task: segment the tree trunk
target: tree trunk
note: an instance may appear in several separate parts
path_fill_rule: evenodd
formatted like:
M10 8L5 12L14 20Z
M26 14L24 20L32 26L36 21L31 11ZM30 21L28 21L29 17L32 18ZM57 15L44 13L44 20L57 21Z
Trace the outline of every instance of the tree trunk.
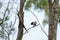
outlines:
M57 5L58 5L58 0L54 0L54 3L52 3L52 0L50 0L48 2L49 3L49 33L48 33L48 40L56 40L56 36L57 36L58 10L54 10L57 9ZM55 6L55 9L52 7ZM54 4L54 3L56 3ZM52 5L53 4L53 5Z
M23 14L24 16L23 12L24 2L24 0L20 0L20 8L18 13L19 21L18 32L17 39L15 40L22 40L23 34L23 19L24 21L23 17L24 19Z

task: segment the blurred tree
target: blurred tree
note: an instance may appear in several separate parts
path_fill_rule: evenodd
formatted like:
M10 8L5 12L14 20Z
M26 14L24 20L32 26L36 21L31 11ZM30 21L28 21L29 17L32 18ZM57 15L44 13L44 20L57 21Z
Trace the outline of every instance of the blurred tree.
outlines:
M17 19L15 16L15 20L13 24L12 25L12 20L9 25L8 21L9 21L10 9L9 8L10 0L9 0L8 4L4 12L0 13L1 14L3 14L2 17L3 15L2 19L0 15L0 38L3 40L10 40L10 35L13 33L11 32L15 30L14 27L15 22L16 24L16 19ZM1 11L1 10L0 9L0 11Z
M44 9L48 17L46 17L50 19L48 20L49 21L45 20L42 22L49 23L49 31L48 36L48 40L56 40L57 28L58 18L60 21L60 14L58 10L60 10L59 7L60 9L59 5L60 7L60 5L57 4L59 4L59 0L28 0L25 6L25 9L28 10L29 10L29 9L32 5L32 3L35 7L35 9L39 8L40 9ZM55 9L54 7L55 5ZM57 8L58 8L58 9L57 10ZM58 13L59 13L59 14L58 15Z
M52 0L48 0L49 6L49 31L48 36L48 40L56 40L57 35L56 37L57 33L57 29L58 19L58 7L57 9L59 2L59 0L54 0L52 3Z
M24 14L23 9L25 0L20 0L20 8L18 13L19 23L18 28L18 32L17 39L15 40L22 40L23 35L23 31L24 23L23 24L24 18Z
M43 21L44 22L46 23L46 22L49 23L49 27L51 26L51 29L55 30L55 31L52 32L52 30L50 30L50 28L49 28L49 31L51 34L57 34L54 32L57 31L57 28L56 28L56 30L55 30L55 28L52 28L52 26L54 27L57 27L57 21L56 20L57 20L57 15L56 15L59 11L57 13L53 11L55 10L55 8L53 9L53 5L52 4L53 4L52 0L28 0L26 2L25 8L26 10L29 10L30 7L32 6L32 4L36 7L34 9L42 9L45 10L46 14L48 17L49 18L49 21L48 22L45 20ZM20 0L20 8L19 7L18 18L19 18L19 25L18 25L18 35L17 35L17 39L16 40L22 40L22 37L23 37L23 27L24 27L24 21L23 20L24 20L24 16L23 15L24 15L23 8L24 7L24 2L25 2L25 0ZM7 7L4 13L4 15L3 18L0 18L0 25L2 25L1 28L3 31L0 32L3 34L3 36L6 36L4 35L4 30L6 31L4 28L5 27L4 22L8 20L8 16L5 16L6 12L8 11L8 13L10 13L10 9L8 8L9 7L9 5ZM56 37L56 35L51 36L50 33L48 39L50 40L50 37L53 37L53 38L51 38L51 40L55 39L54 37ZM56 3L57 1L54 0L55 3L55 6L59 4ZM51 23L53 23L53 25L50 25L50 21L53 21ZM2 7L2 4L0 3L1 6L0 6L0 9ZM11 27L12 23L10 24L10 27ZM9 36L9 35L11 31L9 33L8 36ZM9 2L8 4L12 2ZM60 19L60 16L58 17ZM14 29L11 29L11 30L14 30ZM5 24L9 25L6 23ZM60 7L58 6L58 8ZM57 10L57 7L56 7ZM59 15L60 15L60 12ZM8 37L9 40L9 37ZM50 9L50 8L52 8ZM50 17L50 16L52 16ZM13 0L14 1L14 0ZM50 1L51 1L51 2ZM60 9L59 9L60 10ZM52 13L51 12L52 12ZM55 13L56 13L56 14ZM55 16L56 16L56 17ZM54 17L54 18L53 17ZM52 19L53 18L53 19ZM50 19L51 19L51 20ZM55 22L56 22L56 23ZM3 24L3 25L2 24ZM7 28L8 29L8 28ZM3 29L4 29L4 30ZM50 32L51 31L51 32ZM3 32L3 33L2 32ZM54 37L53 36L54 36Z

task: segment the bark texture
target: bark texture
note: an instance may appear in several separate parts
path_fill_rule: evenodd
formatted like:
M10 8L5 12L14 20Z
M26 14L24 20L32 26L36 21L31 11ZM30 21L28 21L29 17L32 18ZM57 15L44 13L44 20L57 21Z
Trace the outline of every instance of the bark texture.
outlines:
M57 11L58 0L54 0L54 3L52 3L52 0L48 0L49 6L49 31L48 36L48 40L56 40L57 33L57 29L58 17L58 9ZM52 6L52 4L53 4L53 5ZM55 8L54 9L54 7L55 7Z
M23 34L23 28L24 22L23 24L24 18L23 8L24 6L24 0L20 0L20 8L18 14L19 20L18 31L17 39L15 40L22 40Z

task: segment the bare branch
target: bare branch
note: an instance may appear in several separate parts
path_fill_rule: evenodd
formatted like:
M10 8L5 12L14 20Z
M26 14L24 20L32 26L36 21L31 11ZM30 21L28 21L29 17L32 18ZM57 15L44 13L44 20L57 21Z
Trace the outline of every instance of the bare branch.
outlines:
M5 9L4 16L3 16L2 24L5 20L6 13L7 11L10 11L8 8L9 7L9 1L6 10ZM10 0L9 0L10 1Z
M28 28L27 30L29 30L39 25L38 23L38 25Z
M45 32L40 23L37 16L30 10L29 10L36 18L39 24L37 26L39 25L40 25L41 29L48 38L48 36L46 32ZM29 28L28 30L32 28L35 28L33 27ZM35 26L35 27L36 27L36 26Z

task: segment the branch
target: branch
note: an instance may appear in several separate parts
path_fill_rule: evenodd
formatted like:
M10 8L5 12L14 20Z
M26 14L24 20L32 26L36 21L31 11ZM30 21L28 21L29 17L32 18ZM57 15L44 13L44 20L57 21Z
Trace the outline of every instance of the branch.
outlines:
M38 25L28 28L27 30L29 30L39 25L38 23Z
M29 10L36 18L39 24L39 22L38 17L30 10Z
M4 13L3 20L2 20L2 24L5 21L6 11L9 11L8 7L9 7L9 1L6 9ZM10 0L9 0L10 1Z
M30 10L29 10L36 18L39 24L36 26L40 25L41 29L48 38L48 36L46 32L45 32L40 23L37 16ZM32 28L35 28L33 27L29 28L28 30Z
M26 31L26 32L22 34L24 34L28 33L28 29L26 28L24 24L23 23L23 27ZM20 19L20 17L19 13L17 13L17 15ZM16 12L19 12L17 9L19 8L15 9L18 11ZM23 13L24 15L24 12Z

